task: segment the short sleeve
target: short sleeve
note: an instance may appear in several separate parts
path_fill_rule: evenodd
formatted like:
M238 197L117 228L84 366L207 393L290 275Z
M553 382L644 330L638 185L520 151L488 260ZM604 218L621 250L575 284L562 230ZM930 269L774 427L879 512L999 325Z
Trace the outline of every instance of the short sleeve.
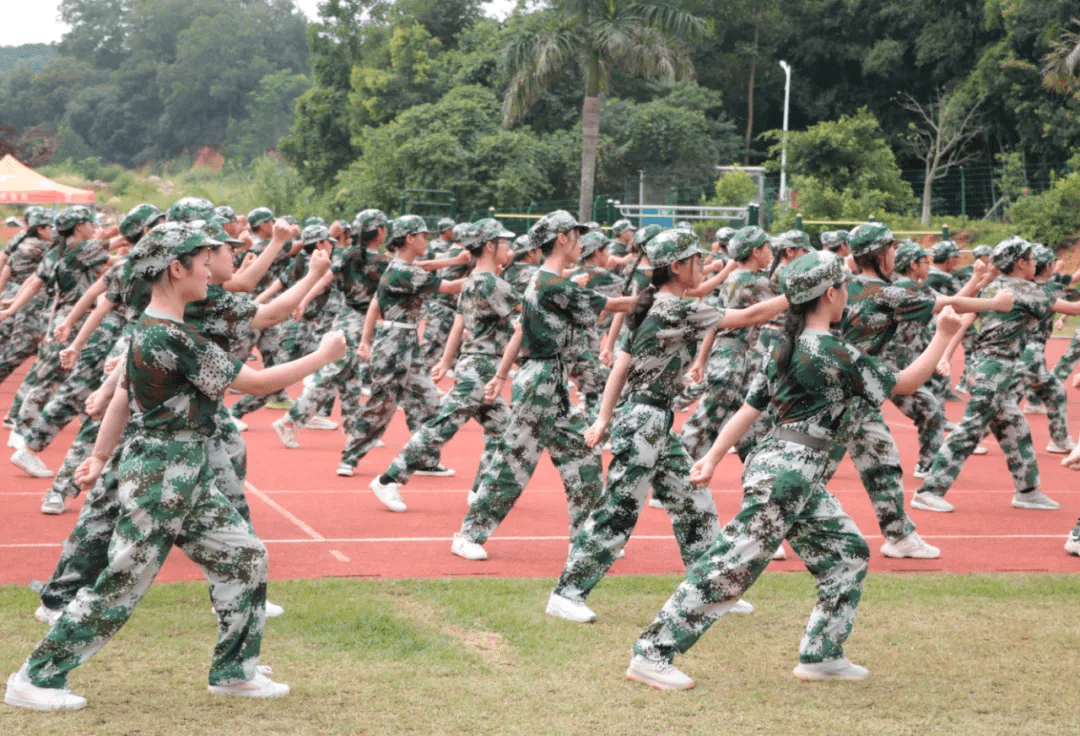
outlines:
M772 399L773 393L770 383L768 374L775 366L771 356L767 362L763 362L760 368L754 373L744 401L757 411L764 412L768 407Z
M896 382L896 376L886 364L875 358L852 348L851 353L843 363L843 379L846 384L845 395L864 397L875 406L880 406L888 399Z
M565 313L570 321L579 326L591 326L598 320L606 305L608 300L605 296L589 289L581 287L566 278L553 287L542 291L542 306L553 307Z
M211 398L219 398L225 390L236 378L243 366L243 362L231 356L211 341L199 335L177 330L171 341L179 372L202 393Z

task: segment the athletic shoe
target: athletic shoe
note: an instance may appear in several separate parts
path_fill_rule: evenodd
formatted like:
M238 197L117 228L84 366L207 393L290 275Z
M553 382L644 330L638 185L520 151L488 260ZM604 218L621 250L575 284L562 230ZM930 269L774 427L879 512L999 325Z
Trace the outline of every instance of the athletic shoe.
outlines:
M476 491L470 490L467 495L467 505L471 507L475 502L479 494Z
M782 561L787 559L786 551L781 544L774 552L771 557L771 560Z
M864 667L852 663L845 657L837 659L815 663L801 663L793 669L793 674L798 678L805 681L836 680L865 680L869 675L869 671Z
M457 471L444 467L441 463L432 468L425 468L414 471L414 475L419 476L442 477L450 477L455 475Z
M956 423L950 421L946 421L943 428L943 432L950 433L956 430L958 426Z
M12 449L17 450L21 449L25 446L25 442L21 436L16 432L13 429L9 434L7 442L7 446Z
M56 515L63 514L65 510L65 504L64 497L56 491L50 490L45 494L41 508L41 513L48 515Z
M1022 411L1025 415L1046 415L1048 412L1047 407L1041 403L1035 403L1028 401Z
M288 694L290 690L289 685L274 682L261 673L257 672L254 678L248 681L226 685L209 685L208 689L210 693L217 695L231 695L256 698L277 698Z
M305 424L306 429L331 431L337 429L339 425L326 417L320 416L317 415L308 420Z
M346 463L341 463L336 470L336 475L343 477L352 477L354 474L354 468Z
M51 626L55 624L63 614L63 609L50 609L41 604L35 611L34 615L35 619L41 623Z
M915 468L913 472L913 476L918 479L923 479L928 478L930 474L931 468L921 463L918 463Z
M913 495L911 502L912 508L943 513L951 512L955 510L954 506L939 495L928 492L918 492Z
M230 418L234 426L238 432L246 432L249 428L246 422L239 418L230 414Z
M257 664L255 669L258 674L268 675L272 674L272 667L268 665Z
M384 504L388 509L394 512L403 512L407 511L407 507L399 493L397 483L381 483L378 475L372 479L369 486L380 502Z
M14 426L14 420L9 416L5 416L2 423L4 427L13 428Z
M275 401L270 401L265 404L265 407L269 409L280 410L288 410L292 408L294 402L290 398L289 400Z
M963 393L964 394L969 394L968 390L962 383L958 383L954 388L954 392L957 394Z
M1080 537L1078 537L1071 532L1064 546L1065 551L1071 555L1080 557Z
M1034 490L1024 493L1019 492L1015 493L1011 503L1012 507L1020 509L1041 510L1056 510L1060 508L1060 504L1054 501L1038 490Z
M906 558L921 559L937 559L940 555L940 549L933 546L924 541L917 532L913 531L895 543L886 541L881 548L882 554L886 557L898 559Z
M988 450L985 446L980 444L976 446L973 450L971 454L974 456L982 456L988 454Z
M53 476L53 472L46 468L39 456L27 447L21 447L11 456L10 461L22 470L33 477L40 478L48 478Z
M465 559L473 561L487 560L487 554L481 545L471 541L455 532L451 550L452 554L456 555Z
M648 659L641 655L635 654L625 674L628 680L641 682L659 690L685 690L692 689L694 685L692 679L687 676L667 661Z
M1056 454L1069 454L1076 446L1075 442L1071 439L1067 439L1065 445L1059 444L1052 440L1048 443L1045 449L1047 453Z
M951 391L949 391L945 396L944 400L947 402L962 402L961 398Z
M282 616L284 612L283 607L267 600L265 603L265 616L269 618L278 617ZM269 674L268 670L267 674Z
M282 444L289 449L298 449L302 447L296 438L296 426L286 415L272 422L272 427Z
M654 497L649 499L648 505L653 508L660 509L664 509L663 503L659 500Z
M742 599L738 599L731 607L728 611L728 613L734 613L748 615L753 613L755 609L754 605Z
M86 699L73 693L68 688L43 688L36 686L31 682L22 669L8 677L4 702L13 706L43 711L66 709L80 710L85 707L87 703Z
M596 614L583 603L576 602L552 592L545 610L546 615L565 619L569 621L581 623L592 623L597 619Z
M374 444L372 445L372 449L385 447L385 443L384 443L381 439L381 438L376 440Z

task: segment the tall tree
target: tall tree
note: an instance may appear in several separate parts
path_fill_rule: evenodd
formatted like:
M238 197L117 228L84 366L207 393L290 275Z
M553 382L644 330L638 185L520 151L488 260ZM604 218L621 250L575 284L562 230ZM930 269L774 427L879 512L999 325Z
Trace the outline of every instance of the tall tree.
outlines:
M579 198L579 218L591 219L600 119L600 93L610 68L616 66L624 72L671 81L693 79L693 69L687 48L681 41L699 37L706 27L703 20L670 4L659 2L635 2L624 0L553 0L552 7L537 14L537 21L514 36L506 49L506 63L511 76L502 107L505 126L519 121L538 98L569 65L577 64L583 79L581 172Z

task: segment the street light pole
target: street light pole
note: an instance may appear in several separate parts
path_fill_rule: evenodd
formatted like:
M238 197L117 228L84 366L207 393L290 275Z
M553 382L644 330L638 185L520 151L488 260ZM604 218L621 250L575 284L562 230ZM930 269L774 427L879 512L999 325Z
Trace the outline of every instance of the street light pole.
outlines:
M781 202L786 202L786 140L788 128L791 75L791 66L785 61L778 62L786 75L785 89L783 123L783 130L781 156L781 169L779 198Z

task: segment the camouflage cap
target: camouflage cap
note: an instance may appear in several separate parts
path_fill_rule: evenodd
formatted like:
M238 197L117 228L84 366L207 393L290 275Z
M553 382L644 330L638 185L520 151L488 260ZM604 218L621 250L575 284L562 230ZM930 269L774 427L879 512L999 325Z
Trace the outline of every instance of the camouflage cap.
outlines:
M603 229L600 223L595 221L589 221L581 224L583 227L587 228L588 232L595 232L600 231Z
M857 226L848 233L846 241L853 255L857 256L872 253L894 242L895 238L891 230L882 223L874 222Z
M1011 271L1018 260L1030 254L1033 250L1031 243L1018 236L1010 236L997 244L993 249L990 256L992 265L1005 274Z
M193 229L200 230L207 239L203 244L208 247L215 248L231 241L235 242L224 229L221 222L216 218L212 218L208 220L197 220L189 223Z
M800 249L806 251L813 250L808 234L800 230L790 230L772 238L772 243L775 248L785 248Z
M247 215L247 220L251 229L254 230L260 226L265 221L271 221L275 219L274 214L269 208L263 207L258 207L251 210Z
M730 241L731 237L735 234L736 230L733 228L725 226L718 229L714 236L714 240L718 241L726 245L726 243Z
M663 228L657 224L650 224L636 231L633 241L634 245L643 246L663 231Z
M305 226L301 234L301 239L304 245L316 244L324 240L330 240L329 229L323 224L316 223Z
M196 220L207 220L214 215L214 205L207 199L200 197L184 197L174 202L167 211L168 220L178 222L190 222Z
M220 242L207 237L201 228L195 227L193 223L167 222L153 228L130 250L129 261L133 274L145 279L151 279L166 270L173 261L182 256L194 252L202 247L220 245Z
M225 205L214 207L214 217L222 219L225 223L229 223L236 219L237 216L235 210L231 206Z
M423 218L417 215L404 215L397 218L392 222L391 228L391 239L395 239L411 235L422 234L432 234L427 228L427 226Z
M133 242L141 235L143 228L152 227L156 221L165 216L156 206L150 203L142 203L130 209L119 225L121 235Z
M990 246L984 245L978 245L973 248L972 253L974 258L979 258L983 257L990 256L992 250Z
M357 213L353 221L352 226L353 230L360 233L367 232L371 232L377 230L381 227L388 226L388 218L380 209L367 209Z
M729 254L735 261L742 262L747 260L755 249L771 242L768 234L758 226L747 226L736 231L729 241L727 248Z
M529 234L524 234L515 238L512 249L515 256L521 256L526 254L538 247L533 242Z
M224 226L228 222L216 215L208 221L219 227L215 232L214 237L227 243L238 245L243 245L245 241L228 233Z
M452 218L445 217L439 219L436 226L436 231L441 234L443 232L454 227L456 223Z
M25 215L25 219L27 227L36 227L53 226L53 220L52 214L43 208L36 208L34 212L29 212Z
M504 238L509 239L515 237L514 233L507 230L500 221L492 218L485 218L471 224L461 244L471 251L481 250L486 243Z
M663 267L692 256L699 255L705 256L710 254L699 247L695 231L676 227L658 234L645 245L646 254L651 265L655 268Z
M38 205L29 205L24 211L24 216L23 218L25 222L28 222L31 216L32 216L36 213L40 214L46 212L45 208Z
M1052 249L1040 243L1032 243L1033 253L1037 267L1043 267L1051 263L1055 260L1055 255Z
M691 222L684 220L675 223L673 226L675 228L687 230L694 230L694 226Z
M909 239L904 239L898 246L895 253L894 262L894 269L898 272L902 272L908 268L921 258L929 257L929 252L924 249L919 243Z
M325 220L319 216L310 216L303 221L303 227L306 228L312 225L320 225L325 226L326 224Z
M462 242L467 236L472 224L468 222L456 223L451 229L452 233L452 238L454 242Z
M591 256L600 250L608 246L609 241L602 231L591 231L581 237L580 241L581 245L581 259L583 260Z
M842 259L834 253L826 251L812 251L799 257L783 268L780 274L781 289L792 305L808 302L822 295L831 287L839 287L850 277L843 264Z
M536 222L529 230L529 234L538 248L553 240L560 234L575 230L583 234L587 229L582 225L568 212L564 210L556 210L546 215Z
M835 231L827 231L820 234L819 239L822 246L832 252L836 252L848 242L848 231L844 230L839 230Z
M943 240L933 245L930 250L932 258L935 263L941 263L945 261L950 257L959 256L960 251L956 243L950 240Z
M613 239L610 244L609 249L609 254L616 256L625 256L629 251L629 246L621 240L617 239Z
M627 219L621 219L613 223L610 231L612 236L616 237L626 230L635 231L637 228Z
M75 205L64 210L56 217L55 224L57 230L62 231L70 230L79 224L85 222L93 222L94 219L89 209L81 205Z

